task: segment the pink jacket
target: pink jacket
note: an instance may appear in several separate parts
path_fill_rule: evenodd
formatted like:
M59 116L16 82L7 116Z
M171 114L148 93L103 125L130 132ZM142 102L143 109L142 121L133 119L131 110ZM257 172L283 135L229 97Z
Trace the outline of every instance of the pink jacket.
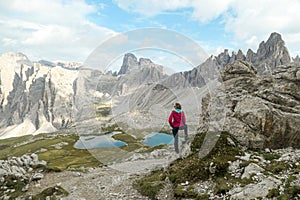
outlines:
M186 123L186 118L184 112L181 110L177 109L172 111L169 117L169 120L168 120L171 127L180 127L185 125Z

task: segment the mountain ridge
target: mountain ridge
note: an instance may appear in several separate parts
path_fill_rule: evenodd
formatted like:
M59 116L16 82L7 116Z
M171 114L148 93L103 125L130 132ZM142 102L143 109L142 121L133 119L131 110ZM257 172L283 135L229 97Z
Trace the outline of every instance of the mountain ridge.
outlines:
M137 59L132 53L124 54L123 63L117 74L119 76L105 75L95 70L85 69L81 68L81 63L64 62L55 63L47 61L31 62L25 55L20 53L15 54L11 53L3 54L0 58L0 78L1 82L0 87L0 116L2 136L9 137L10 132L6 127L15 126L22 124L37 133L41 127L48 127L50 132L64 128L70 127L72 123L82 118L77 116L84 116L88 118L87 112L83 114L82 108L77 108L85 104L93 104L113 98L118 97L118 102L122 102L121 98L139 98L146 91L155 91L150 88L168 88L168 91L174 96L162 103L166 110L169 103L176 100L178 95L177 91L187 92L187 88L201 88L207 85L211 81L219 79L222 71L224 71L227 65L239 60L251 62L260 74L270 73L280 65L290 63L293 61L280 34L276 33L272 33L268 40L260 43L256 53L249 49L246 55L240 50L230 56L228 50L225 50L217 56L211 56L203 63L189 71L175 73L169 76L165 74L163 66L153 63L150 59L144 58ZM134 104L141 101L132 100L130 108L150 109L151 105L146 105L153 101L148 100L144 102L142 107ZM153 94L159 99L159 95L163 95L164 90L156 90ZM95 116L94 111L90 109L90 117ZM186 93L186 96L191 95L196 92L191 91L191 93ZM47 132L47 128L40 130ZM159 84L163 87L154 87Z

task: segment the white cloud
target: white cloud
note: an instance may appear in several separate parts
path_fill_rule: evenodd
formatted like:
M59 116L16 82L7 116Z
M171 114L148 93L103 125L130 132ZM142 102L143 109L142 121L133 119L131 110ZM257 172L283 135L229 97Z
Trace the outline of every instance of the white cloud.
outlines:
M3 38L2 40L3 46L9 46L14 45L18 42L17 41L10 38Z
M221 0L223 1L217 0L208 0L210 1L204 0L197 0L191 2L192 6L194 9L192 16L194 19L198 20L202 23L205 23L218 17L224 13L226 11L227 11L230 5L234 0Z
M162 1L158 0L147 0L143 1L137 0L113 0L120 8L129 12L139 13L140 14L148 17L153 16L164 13L166 11L174 11L179 9L188 8L192 8L193 10L191 16L193 19L198 20L203 23L211 20L217 17L227 10L231 2L235 0L221 0L223 1L215 0L208 0L210 1L204 0L166 0Z
M250 38L245 41L245 43L249 46L255 46L260 42L256 36L251 36Z
M294 0L253 0L251 1L236 1L233 3L231 5L232 12L227 14L225 21L226 31L234 33L235 39L244 43L244 45L250 45L249 47L253 48L257 48L259 42L267 39L269 35L273 32L277 32L282 34L283 38L286 42L286 44L291 52L291 54L295 54L296 49L295 46L300 47L300 42L297 38L299 36L300 30L299 22L300 16L300 1ZM293 43L296 41L297 44Z
M146 1L132 0L115 0L115 1L119 7L129 12L134 12L146 16L152 16L160 14L166 11L175 11L179 9L190 8L191 10L190 15L191 19L197 20L201 23L208 23L221 16L221 21L225 26L225 31L234 35L234 41L229 41L232 43L236 43L238 48L246 49L249 48L256 50L259 42L267 39L272 32L279 32L283 37L292 54L300 51L296 48L300 46L299 36L300 30L299 22L300 16L300 0L221 0L223 1L215 0L199 0L169 1L150 0ZM152 8L148 8L150 4Z
M26 1L18 0L11 0L9 1L0 1L0 35L1 41L0 45L1 53L5 51L20 51L26 54L32 59L69 60L78 60L83 61L89 53L99 45L103 41L114 35L115 31L96 25L88 20L87 15L101 13L101 9L105 8L105 4L89 5L83 0L30 0ZM206 24L217 18L223 19L221 21L225 27L225 31L234 35L234 41L226 41L230 44L240 48L246 51L248 47L256 50L259 42L267 39L271 32L275 31L281 33L292 55L299 53L300 39L300 28L299 24L300 14L300 0L246 0L242 1L234 0L166 0L162 1L158 0L113 0L117 5L128 12L138 13L144 16L149 17L170 11L176 11L187 8L186 12L190 13L190 18ZM208 47L209 51L214 52L213 47ZM224 43L216 46L224 45Z
M115 34L115 32L104 27L101 27L87 20L87 16L97 12L96 8L87 4L82 0L72 0L68 1L56 0L32 0L28 1L16 0L11 1L0 1L0 37L4 38L0 46L2 53L5 51L20 51L26 54L32 59L66 60L83 61L93 49L97 47L101 42Z
M190 5L191 0L162 0L164 1L158 0L142 0L144 1L136 0L114 0L115 3L121 8L129 12L133 12L138 13L145 16L154 16L160 14L165 11L172 10L174 10L187 7Z

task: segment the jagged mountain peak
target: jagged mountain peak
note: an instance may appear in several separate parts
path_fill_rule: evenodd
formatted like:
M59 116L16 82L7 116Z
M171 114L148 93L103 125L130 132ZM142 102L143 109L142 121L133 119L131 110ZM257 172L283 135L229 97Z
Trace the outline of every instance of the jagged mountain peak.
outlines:
M153 64L153 62L148 58L140 58L139 60L139 64L142 65L146 65Z
M300 62L300 58L298 54L294 59L293 57L293 61L296 62Z
M257 53L247 53L247 61L252 62L255 67L257 67L257 68L260 73L264 73L266 71L271 69L272 70L278 67L276 66L289 64L291 62L291 58L287 48L284 41L279 33L273 32L268 39L267 42L261 42L257 51Z
M118 73L118 75L126 74L130 72L132 70L137 68L138 66L138 61L135 55L131 53L126 53L124 56L122 65Z
M267 42L278 41L280 41L284 43L283 39L282 38L281 34L277 33L278 32L275 32L271 33L271 34Z
M122 65L118 73L118 75L128 74L129 73L133 71L139 70L143 70L145 68L154 68L161 72L161 73L165 74L165 71L163 66L156 64L150 59L148 58L141 58L137 59L137 58L134 54L130 53L126 53L124 56Z
M259 46L258 51L257 49L257 54L261 53L263 54L265 50L268 51L270 52L268 53L273 53L275 51L285 50L285 43L282 38L280 34L275 32L273 32L268 39L267 42L262 41Z
M259 73L264 73L267 71L275 69L278 65L285 65L291 63L292 60L289 54L288 50L282 37L279 33L273 32L267 40L260 43L256 53L252 49L248 49L246 55L239 49L237 53L233 51L231 56L229 53L228 49L224 49L224 51L217 56L209 58L210 62L214 57L216 59L220 69L222 69L228 64L232 63L237 60L241 60L249 62L253 64L257 69Z

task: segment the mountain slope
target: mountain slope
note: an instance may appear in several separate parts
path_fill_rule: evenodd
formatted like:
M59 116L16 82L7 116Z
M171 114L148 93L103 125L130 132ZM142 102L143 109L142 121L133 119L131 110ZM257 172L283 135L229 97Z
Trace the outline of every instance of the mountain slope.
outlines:
M73 82L77 76L77 72L64 69L60 67L54 67L44 66L39 63L33 63L25 56L21 54L6 53L0 57L1 83L1 107L0 124L2 128L1 138L19 136L25 134L32 134L42 132L52 132L59 128L64 127L72 120L71 108L73 95Z

